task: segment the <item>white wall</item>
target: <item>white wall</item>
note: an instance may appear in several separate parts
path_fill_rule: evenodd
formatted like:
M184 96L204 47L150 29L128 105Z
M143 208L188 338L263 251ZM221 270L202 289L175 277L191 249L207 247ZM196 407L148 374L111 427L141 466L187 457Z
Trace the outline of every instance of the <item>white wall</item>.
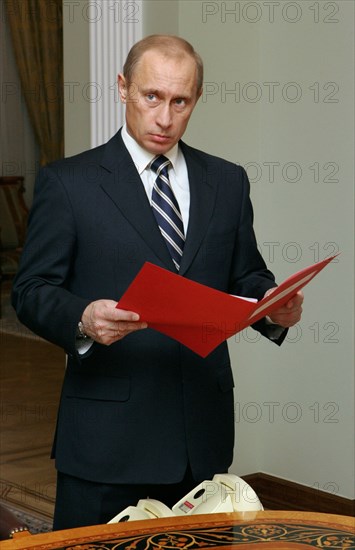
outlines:
M349 2L207 2L182 0L179 4L179 34L192 42L206 61L205 95L195 114L185 138L187 142L247 166L251 182L259 246L265 259L279 281L295 271L340 250L340 261L331 265L305 289L305 304L302 322L290 331L287 342L280 348L258 337L251 329L232 339L230 346L236 382L236 445L233 472L244 474L260 471L332 492L350 498L354 496L354 346L353 323L354 286L354 214L352 153L354 149L353 106L353 43L352 32L354 5Z
M152 34L173 34L175 35L179 33L179 0L143 0L143 34L144 36Z
M64 75L64 103L65 107L64 118L65 146L65 156L67 157L90 148L90 93L90 72L89 39L90 14L87 10L88 2L84 1L78 2L68 2L63 0L63 37Z
M260 338L250 329L232 339L230 347L236 383L236 445L233 471L241 475L261 471L354 499L354 346L353 323L354 288L354 216L352 155L354 147L353 79L354 75L352 30L354 5L346 0L310 2L274 2L175 0L144 0L143 23L144 35L159 32L179 34L192 42L205 60L205 93L192 118L185 140L193 145L247 166L251 184L259 246L268 264L279 280L337 250L341 251L339 262L329 266L305 290L305 306L302 322L290 332L286 343L280 348ZM88 31L80 17L72 22L65 21L65 80L88 82ZM66 154L89 147L89 105L79 98L74 105L66 100Z

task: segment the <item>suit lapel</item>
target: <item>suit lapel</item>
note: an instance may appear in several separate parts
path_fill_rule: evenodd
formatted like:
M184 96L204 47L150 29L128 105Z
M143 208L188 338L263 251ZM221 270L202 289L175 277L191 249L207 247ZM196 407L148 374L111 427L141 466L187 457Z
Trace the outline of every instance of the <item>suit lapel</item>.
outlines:
M185 245L180 268L180 274L184 275L187 271L200 247L208 227L213 211L216 197L218 174L213 171L207 170L207 165L198 154L195 150L180 142L181 147L187 164L190 189L190 205L189 222Z
M100 184L103 189L130 224L134 227L141 237L160 259L168 270L175 271L174 265L166 245L158 227L140 177L132 160L122 140L120 131L105 146L104 153L101 164L108 174ZM190 189L190 201L189 224L179 273L182 275L186 273L201 245L213 212L216 195L218 174L212 170L207 171L207 165L194 149L180 142L181 147L187 164Z
M125 147L119 132L107 143L101 165L106 170L107 175L100 184L106 194L110 197L122 214L127 220L136 230L142 238L160 259L164 264L167 269L174 270L174 266L168 250L158 227L149 203L143 184L130 155Z

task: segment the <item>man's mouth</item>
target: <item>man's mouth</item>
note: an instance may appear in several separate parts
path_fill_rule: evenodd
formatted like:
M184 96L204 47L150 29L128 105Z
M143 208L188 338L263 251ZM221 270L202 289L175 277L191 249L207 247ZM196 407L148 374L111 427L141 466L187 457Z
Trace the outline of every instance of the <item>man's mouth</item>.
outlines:
M162 142L168 141L170 138L169 136L160 134L152 134L154 133L150 134L151 138L155 141Z

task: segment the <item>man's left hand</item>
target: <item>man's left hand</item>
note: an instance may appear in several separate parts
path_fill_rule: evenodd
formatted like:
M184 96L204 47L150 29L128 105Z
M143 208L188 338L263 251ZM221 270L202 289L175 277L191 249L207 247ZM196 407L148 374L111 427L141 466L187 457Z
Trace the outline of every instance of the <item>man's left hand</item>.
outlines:
M300 321L302 312L302 305L304 298L303 291L298 291L287 303L280 307L276 309L271 313L269 315L270 320L275 323L285 328L291 327ZM273 293L277 288L272 288L267 291L264 296L265 297Z

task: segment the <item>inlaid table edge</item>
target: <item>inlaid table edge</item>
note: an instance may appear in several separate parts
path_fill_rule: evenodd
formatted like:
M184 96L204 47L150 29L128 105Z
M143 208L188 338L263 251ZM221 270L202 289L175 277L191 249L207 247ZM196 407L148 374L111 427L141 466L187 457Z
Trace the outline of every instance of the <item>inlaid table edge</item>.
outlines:
M275 522L294 523L300 522L308 524L333 528L340 528L355 534L355 518L341 515L299 511L261 511L263 512L223 513L194 515L188 516L178 516L111 524L105 524L32 535L26 532L15 534L13 539L0 542L0 550L31 550L56 548L55 543L61 543L67 546L88 543L108 538L122 537L132 534L137 535L158 533L165 530L174 531L182 531L190 529L229 526L234 524L245 523L255 524Z

